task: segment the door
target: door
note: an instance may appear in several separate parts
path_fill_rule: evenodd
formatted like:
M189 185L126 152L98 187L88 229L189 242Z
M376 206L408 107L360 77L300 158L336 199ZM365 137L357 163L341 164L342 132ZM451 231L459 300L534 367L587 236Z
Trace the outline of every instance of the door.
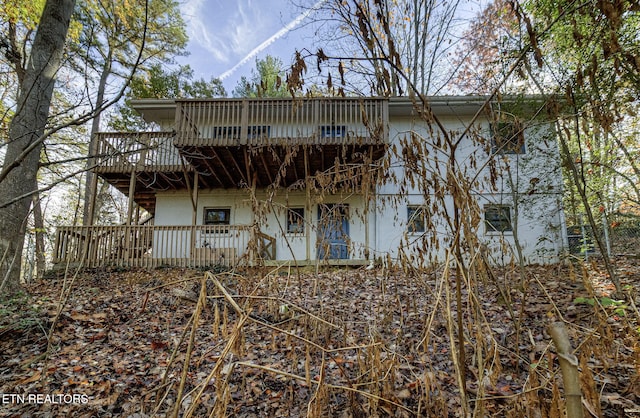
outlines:
M320 204L318 207L318 259L349 259L349 234L348 205L342 204Z

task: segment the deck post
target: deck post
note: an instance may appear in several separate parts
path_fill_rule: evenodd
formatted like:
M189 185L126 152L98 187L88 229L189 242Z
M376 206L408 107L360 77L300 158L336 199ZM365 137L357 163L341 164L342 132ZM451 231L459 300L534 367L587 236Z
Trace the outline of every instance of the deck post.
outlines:
M61 244L62 246L61 234L62 236L62 228L58 227L55 234L55 239L53 257L52 261L55 265L64 259L61 257L62 251Z
M190 247L189 251L191 262L188 264L193 264L194 268L198 264L200 260L196 260L196 250L195 252L196 244L196 230L197 218L198 196L199 198L198 189L199 176L198 171L194 172L193 185L192 192L190 197L192 205L192 214Z
M257 176L254 176L251 185L251 203L252 207L251 214L251 225L249 241L249 245L247 246L248 252L249 265L252 266L256 265L258 259L261 255L261 242L257 241L262 239L260 236L260 228L256 220L256 207L258 204L256 193L256 188Z
M133 239L131 231L133 212L135 201L134 201L136 181L136 171L132 169L129 187L128 200L128 205L126 225L123 238L123 244L124 248L123 251L124 259L122 264L126 265L128 260L130 259L132 248L133 243L132 241Z
M97 160L96 156L98 152L98 139L95 133L90 137L89 151L89 155L87 171L87 185L86 185L89 196L89 201L86 208L85 218L83 224L85 225L92 226L94 222L94 215L95 211L98 180L97 173L93 172L94 168L97 164Z
M134 204L134 198L136 182L136 172L131 170L131 175L129 187L128 200L128 205L126 225L131 225L132 221L133 210Z
M365 247L364 254L366 259L369 259L370 253L370 232L369 211L371 195L370 196L370 191L376 189L370 184L372 177L370 171L370 167L373 160L372 149L370 146L369 151L368 158L364 160L363 169L365 170L362 176L362 191L364 198L364 211L363 215L365 224Z
M247 99L242 100L241 115L241 131L239 137L240 145L247 145L248 141L248 124L249 104Z
M308 149L307 145L303 145L303 151L305 175L305 210L306 218L304 226L305 230L306 251L305 254L306 260L311 260L311 225L313 221L313 216L311 212L311 188L310 186L311 180L309 176L309 162Z

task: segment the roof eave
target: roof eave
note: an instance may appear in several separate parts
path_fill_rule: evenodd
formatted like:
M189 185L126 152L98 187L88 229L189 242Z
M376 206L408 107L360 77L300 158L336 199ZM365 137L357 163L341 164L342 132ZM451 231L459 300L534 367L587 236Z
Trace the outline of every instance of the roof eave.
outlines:
M140 114L145 121L149 123L153 122L158 123L162 121L174 119L175 115L176 104L174 99L135 99L130 101L130 106Z

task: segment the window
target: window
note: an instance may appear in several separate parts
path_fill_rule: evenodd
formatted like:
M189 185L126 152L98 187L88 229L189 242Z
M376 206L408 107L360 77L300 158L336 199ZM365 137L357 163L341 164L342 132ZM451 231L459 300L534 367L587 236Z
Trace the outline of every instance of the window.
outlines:
M240 139L242 131L241 126L217 126L213 128L213 138L220 139ZM264 125L253 125L247 127L247 139L254 139L258 138L269 137L270 133L270 126Z
M213 138L220 139L239 139L241 130L239 126L218 126L213 128Z
M204 225L230 225L230 208L204 208Z
M484 207L486 231L489 233L494 232L501 232L512 231L511 214L510 206L506 205L487 205Z
M269 137L270 133L270 126L249 126L248 129L248 139L267 138Z
M321 130L320 134L321 138L346 138L346 126L342 125L327 125L325 126L320 126Z
M304 208L290 208L287 210L286 229L287 233L292 234L300 234L304 233Z
M425 217L424 208L421 206L407 206L407 227L409 233L421 233L425 232Z
M523 127L519 123L507 122L500 122L494 125L493 124L492 151L493 153L506 154L521 154L525 153L525 144Z

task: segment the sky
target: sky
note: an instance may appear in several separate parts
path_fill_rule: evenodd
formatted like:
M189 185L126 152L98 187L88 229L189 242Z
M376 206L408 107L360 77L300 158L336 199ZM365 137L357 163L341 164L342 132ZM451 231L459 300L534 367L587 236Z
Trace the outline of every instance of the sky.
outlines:
M222 79L228 94L233 90L241 76L250 76L255 66L256 58L261 59L268 55L279 57L286 66L290 64L296 50L310 46L311 41L308 24L314 11L301 9L292 5L291 0L184 0L180 5L190 41L187 48L191 55L178 61L181 65L189 64L194 71L196 78L208 79L215 77ZM320 5L322 0L315 4Z
M269 55L280 58L286 68L291 64L296 50L307 48L313 51L318 45L313 46L314 36L314 16L327 0L182 0L180 6L190 40L187 49L191 55L178 59L181 65L189 64L194 71L195 78L208 80L214 77L221 78L229 96L242 76L249 77L257 59L262 59ZM458 9L458 18L468 20L486 4L488 0L463 0ZM309 7L304 8L294 5L303 3Z

